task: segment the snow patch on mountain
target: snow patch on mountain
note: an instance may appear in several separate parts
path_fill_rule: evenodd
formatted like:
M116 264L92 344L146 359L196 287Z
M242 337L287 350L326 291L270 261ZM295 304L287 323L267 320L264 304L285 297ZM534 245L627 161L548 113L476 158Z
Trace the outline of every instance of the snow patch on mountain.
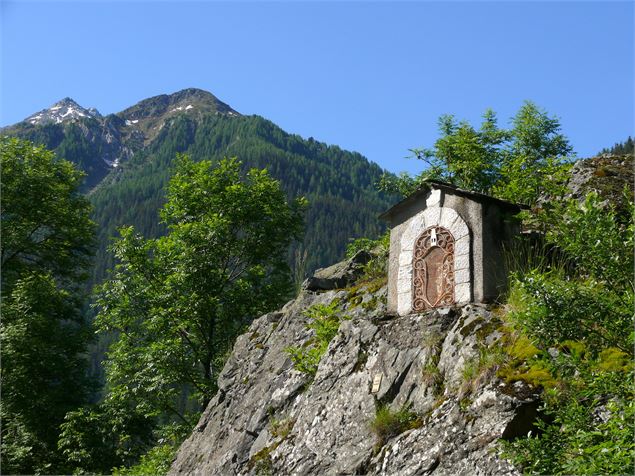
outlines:
M176 112L185 110L186 111L193 108L194 107L190 104L186 105L188 106L179 106L175 107L168 112Z
M33 125L40 125L48 123L53 123L58 124L67 121L77 120L82 118L93 117L102 117L95 108L85 109L70 98L65 98L50 107L28 117L25 121Z

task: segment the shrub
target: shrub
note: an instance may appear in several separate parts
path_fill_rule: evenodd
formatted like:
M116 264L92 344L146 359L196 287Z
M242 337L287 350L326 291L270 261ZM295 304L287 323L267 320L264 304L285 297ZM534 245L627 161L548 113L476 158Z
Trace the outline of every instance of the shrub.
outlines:
M522 335L508 350L510 358L497 374L508 382L522 380L545 389L543 396L542 420L537 423L539 433L503 443L506 456L528 474L623 474L631 469L635 456L635 408L633 389L633 265L634 210L631 192L625 192L628 212L619 216L611 205L602 204L595 193L589 194L582 205L573 201L550 207L541 218L547 226L547 241L557 250L558 258L564 266L553 266L549 260L535 261L535 266L518 267L513 275L508 303L509 315Z
M635 459L635 433L632 423L635 418L635 408L632 385L633 377L632 368L609 371L601 367L606 357L595 360L582 360L575 356L562 354L554 369L562 377L567 374L567 385L545 399L544 418L537 422L538 434L503 443L504 455L525 472L535 474L624 474ZM565 360L573 360L574 365L563 365ZM570 375L573 368L578 377Z
M411 411L408 405L404 405L399 410L394 411L387 405L379 405L375 416L370 423L371 431L378 437L378 446L383 446L389 439L402 433L410 429L419 428L422 424L420 417L415 413Z
M346 253L347 259L353 256L360 251L365 251L371 254L372 257L364 267L364 272L361 280L368 281L378 280L387 276L387 268L390 244L390 231L386 231L382 236L375 240L364 238L359 238L353 241L348 245Z
M517 279L512 283L515 307L510 314L512 319L530 335L535 337L544 346L553 346L565 340L583 340L594 350L609 346L615 346L623 350L631 349L632 303L632 294L619 295L601 283L593 280L572 280L559 273L542 273L538 271L532 271Z
M334 300L327 305L319 304L313 306L304 311L304 315L309 318L310 322L306 327L315 331L315 335L303 346L299 347L294 346L284 349L290 356L295 368L299 371L312 376L316 374L318 366L322 356L326 351L331 340L337 333L341 321L349 318L339 312L339 300Z
M293 428L295 423L295 419L289 417L285 418L279 418L271 417L269 422L271 435L275 438L280 438L283 440L287 437Z
M508 357L504 349L496 345L492 347L482 346L479 347L479 353L477 357L466 362L462 372L462 383L458 391L458 398L461 400L471 393L475 391L485 382L491 380L497 370L500 366Z
M625 189L623 193L627 207L626 220L618 214L612 205L604 205L595 192L589 193L584 203L580 204L574 201L570 201L554 210L553 222L547 235L547 240L556 245L568 254L576 266L576 276L585 275L605 283L615 291L620 292L633 289L633 271L635 264L635 257L633 253L635 229L635 208L631 191Z
M163 475L167 473L178 449L169 444L163 444L154 447L141 457L137 464L129 468L124 467L113 469L113 476L133 475L135 476L158 475Z

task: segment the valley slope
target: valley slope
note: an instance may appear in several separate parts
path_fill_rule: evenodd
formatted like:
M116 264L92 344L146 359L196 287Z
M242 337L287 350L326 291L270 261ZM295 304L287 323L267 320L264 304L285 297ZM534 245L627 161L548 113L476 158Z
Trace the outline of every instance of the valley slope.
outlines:
M134 225L144 236L156 236L164 232L158 220L158 211L164 200L164 188L169 178L173 161L178 153L186 153L196 160L209 159L213 161L236 156L243 162L244 168L265 168L280 181L289 197L304 196L309 200L304 243L289 252L289 261L298 268L298 280L306 273L340 258L349 239L361 236L377 236L383 229L376 216L389 205L390 199L376 191L375 185L384 171L359 154L287 133L268 120L256 115L242 115L209 93L198 89L187 89L170 95L161 95L146 99L120 113L103 116L94 109L85 109L68 97L17 124L0 130L1 135L15 135L44 145L61 157L76 163L87 175L83 189L95 206L94 218L98 225L98 248L92 282L100 282L114 262L107 248L120 225Z

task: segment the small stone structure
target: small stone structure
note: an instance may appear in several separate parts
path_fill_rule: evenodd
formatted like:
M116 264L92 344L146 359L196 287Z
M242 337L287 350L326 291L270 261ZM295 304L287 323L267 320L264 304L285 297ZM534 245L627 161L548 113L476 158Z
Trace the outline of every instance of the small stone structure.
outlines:
M429 309L473 302L489 302L495 300L506 287L507 271L503 251L519 231L519 225L512 217L520 211L520 206L482 194L463 190L446 183L429 180L417 191L381 215L391 225L388 279L388 312L403 315L421 312Z

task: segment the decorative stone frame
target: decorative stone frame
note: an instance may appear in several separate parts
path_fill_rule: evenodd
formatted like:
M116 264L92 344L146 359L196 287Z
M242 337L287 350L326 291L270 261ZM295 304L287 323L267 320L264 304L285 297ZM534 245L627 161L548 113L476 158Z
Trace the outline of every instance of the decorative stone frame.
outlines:
M453 209L439 206L440 196L440 190L434 190L427 199L427 208L411 218L401 238L398 275L397 280L397 311L400 316L412 313L413 254L415 243L424 230L430 227L439 226L447 229L454 238L454 273L455 291L454 302L458 304L470 302L472 297L472 287L470 265L471 241L469 228L459 214Z

